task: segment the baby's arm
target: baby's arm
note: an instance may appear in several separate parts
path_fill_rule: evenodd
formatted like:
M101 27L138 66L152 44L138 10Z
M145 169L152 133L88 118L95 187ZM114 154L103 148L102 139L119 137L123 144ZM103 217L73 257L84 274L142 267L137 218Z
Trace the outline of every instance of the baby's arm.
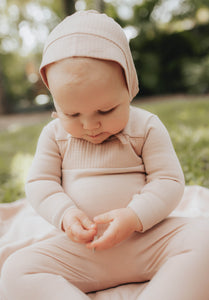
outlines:
M150 119L146 127L143 147L140 154L144 163L146 178L146 183L140 192L140 193L133 195L132 199L129 205L135 212L137 214L143 225L143 232L149 229L167 217L175 208L181 200L184 190L184 176L169 135L165 127L158 118L159 117L153 115Z
M34 158L28 177L26 184L26 195L31 204L38 213L50 223L56 227L62 230L62 221L64 213L71 207L75 207L74 203L70 198L64 191L61 184L62 176L61 165L62 167L62 159L58 145L55 136L56 130L58 130L53 121L50 123L43 129L39 139L36 151Z

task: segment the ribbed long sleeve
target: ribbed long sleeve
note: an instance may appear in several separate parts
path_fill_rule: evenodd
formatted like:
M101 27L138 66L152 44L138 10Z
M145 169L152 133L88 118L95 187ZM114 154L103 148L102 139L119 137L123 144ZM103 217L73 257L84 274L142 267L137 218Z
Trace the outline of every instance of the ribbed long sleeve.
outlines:
M61 228L63 214L74 205L85 211L92 218L98 214L117 208L130 206L136 213L142 222L144 232L168 216L171 211L175 208L181 199L184 188L184 177L179 162L172 145L168 132L159 119L155 116L141 109L131 108L129 121L125 129L120 133L99 145L92 144L86 141L72 137L63 130L58 119L51 122L44 128L40 136L36 152L26 185L26 194L33 207L46 219L57 227Z

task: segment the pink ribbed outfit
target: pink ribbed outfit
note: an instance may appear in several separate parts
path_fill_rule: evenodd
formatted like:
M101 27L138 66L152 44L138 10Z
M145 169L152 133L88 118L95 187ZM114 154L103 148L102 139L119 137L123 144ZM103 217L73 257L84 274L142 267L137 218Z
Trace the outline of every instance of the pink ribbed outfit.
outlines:
M9 257L2 270L2 286L7 300L70 300L89 300L88 293L132 282L141 283L142 288L137 300L209 300L208 280L209 276L209 220L168 217L181 199L184 189L184 180L182 171L167 131L157 116L138 108L130 107L129 121L123 130L100 144L93 144L87 141L73 137L63 129L59 119L53 120L42 131L26 186L27 198L38 213L60 230L56 236L18 251ZM119 244L107 250L93 252L84 245L72 242L61 229L63 214L73 206L77 206L91 218L106 211L129 206L133 209L142 222L143 232L136 232ZM98 42L96 50L91 45L92 39L100 40L99 36L90 34L86 23L87 33L70 33L62 23L50 38L46 45L41 70L43 80L47 84L44 67L48 64L66 57L76 55L85 56L113 60L113 56L123 68L126 76L129 92L132 97L137 93L137 82L135 69L128 53L127 57L123 54L117 56L116 53L124 52L122 48L116 51L117 39L111 43L106 35L105 42ZM95 21L100 15L93 12L79 13L79 18L72 17L74 26L80 27L80 18L93 15L92 30L104 31L107 27L95 26ZM85 42L80 37L85 36L90 53L86 54ZM69 49L72 42L73 48L79 47L73 55ZM106 43L107 52L100 46ZM101 225L100 234L105 229ZM59 41L60 31L63 36ZM60 44L67 48L59 48Z
M174 209L180 200L183 193L184 185L183 173L166 130L157 117L143 110L131 107L129 121L125 129L120 133L110 138L101 144L92 144L81 139L74 138L64 131L58 119L50 123L43 131L40 138L37 151L26 187L27 195L35 209L46 219L60 229L63 215L68 208L75 205L85 212L92 219L97 215L121 207L130 206L137 214L142 222L144 231L161 221Z

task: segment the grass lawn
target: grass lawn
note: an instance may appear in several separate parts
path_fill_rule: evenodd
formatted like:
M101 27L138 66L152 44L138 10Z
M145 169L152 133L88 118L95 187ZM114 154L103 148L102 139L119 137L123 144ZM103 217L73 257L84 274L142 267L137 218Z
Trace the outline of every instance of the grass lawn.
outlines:
M148 110L158 115L168 129L176 151L181 163L185 175L186 185L193 185L198 184L209 188L209 97L183 98L169 98L162 101L157 100L153 101L144 102L140 100L133 103L135 105ZM24 196L24 182L35 151L37 140L43 126L48 120L37 125L18 128L14 130L0 132L0 202L10 202L18 199Z

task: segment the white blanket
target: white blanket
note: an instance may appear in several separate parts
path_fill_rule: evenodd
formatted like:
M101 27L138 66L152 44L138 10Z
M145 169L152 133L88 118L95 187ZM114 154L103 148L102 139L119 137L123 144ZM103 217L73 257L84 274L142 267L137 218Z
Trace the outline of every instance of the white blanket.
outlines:
M15 251L19 249L41 240L46 239L56 234L57 230L38 215L24 198L15 202L8 204L0 204L0 271L7 257ZM209 217L209 189L198 186L186 186L182 201L172 214L174 216L199 217ZM95 300L135 300L145 286L145 284L129 284L94 293L88 294L89 298ZM1 298L1 289L0 291L0 300Z

